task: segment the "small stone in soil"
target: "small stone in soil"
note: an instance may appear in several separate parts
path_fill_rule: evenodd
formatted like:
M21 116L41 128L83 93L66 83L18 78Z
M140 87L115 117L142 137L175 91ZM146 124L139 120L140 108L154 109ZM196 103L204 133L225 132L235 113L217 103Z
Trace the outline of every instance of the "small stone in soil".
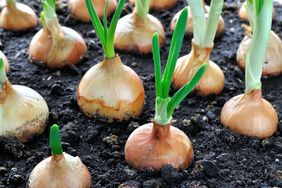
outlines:
M168 165L164 167L161 170L161 174L162 178L166 183L171 184L175 183L181 179L182 179L182 178L181 174L176 171L177 170L172 167L174 166Z
M3 175L7 173L8 172L7 168L3 167L0 167L0 175Z
M138 175L136 171L132 169L130 169L127 165L124 169L124 172L126 179L130 180L136 178Z
M119 185L118 188L141 188L141 183L138 181L128 181L124 183Z
M212 177L217 177L219 175L219 171L217 166L214 162L206 160L199 160L201 161L197 161L196 164L196 168L198 168L206 174Z
M145 181L144 181L142 185L143 185L143 188L154 188L167 187L167 186L162 179L158 178L159 179L153 179Z

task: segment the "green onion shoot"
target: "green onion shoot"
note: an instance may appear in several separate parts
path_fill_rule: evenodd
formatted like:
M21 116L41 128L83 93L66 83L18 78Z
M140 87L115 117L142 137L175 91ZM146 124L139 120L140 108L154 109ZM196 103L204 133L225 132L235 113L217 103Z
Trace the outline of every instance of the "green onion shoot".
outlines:
M91 188L91 177L89 172L86 166L82 162L79 157L74 157L64 152L63 153L61 142L59 127L56 124L51 127L50 132L50 144L52 156L45 159L35 166L31 173L29 178L27 188L57 188L65 187L86 188Z
M147 54L152 52L152 38L155 32L159 33L160 38L159 42L161 46L165 44L165 32L163 27L160 21L155 17L149 14L149 9L151 0L136 0L136 5L133 13L127 15L120 19L118 23L117 28L115 35L115 47L120 50L124 51L137 53L142 54Z
M248 12L246 7L247 3L247 1L245 1L240 8L239 12L239 16L242 20L246 21L250 21L249 20ZM275 10L273 7L272 12L272 18L274 21L275 17Z
M34 11L28 6L22 3L18 3L14 0L6 0L6 4L2 10L0 14L0 27L6 29L6 30L17 31L21 31L33 28L37 25L37 21L38 19Z
M104 16L102 22L101 22L97 13L91 1L92 0L86 0L86 4L90 15L93 26L100 41L104 52L104 58L101 62L89 69L82 79L79 85L77 95L77 100L80 107L84 114L90 117L97 116L102 120L110 122L114 120L121 121L130 119L132 117L136 117L140 116L143 110L145 94L142 82L138 75L129 67L122 64L121 60L118 54L115 53L114 44L114 37L118 21L122 12L125 0L120 0L118 3L117 8L109 25L106 16L106 10L110 0L107 0L104 12Z
M0 50L0 59L3 59L4 64L5 68L5 72L8 73L9 71L9 63L7 58L4 53Z
M173 74L183 41L185 30L185 26L187 22L188 9L185 7L180 16L176 28L173 34L171 45L165 69L163 75L161 69L160 50L158 38L158 33L154 35L152 40L155 69L155 85L156 91L155 116L152 122L139 127L130 135L126 143L125 150L125 158L128 163L135 168L139 169L148 168L150 167L159 170L167 164L171 165L177 169L185 169L191 164L193 157L193 150L192 145L188 137L180 130L172 125L173 121L172 115L176 108L194 88L203 76L208 65L203 64L195 74L192 79L176 92L173 97L169 97L169 92Z
M221 113L221 121L223 125L240 134L253 137L264 138L271 136L275 133L278 127L278 117L277 113L271 104L262 97L262 86L261 81L263 62L271 29L273 0L247 0L247 8L253 33L252 40L247 55L246 62L245 79L246 89L244 94L236 96L229 100L224 106Z
M70 28L61 26L58 21L58 18L56 12L56 0L43 0L41 1L43 8L40 18L43 28L35 34L30 44L29 50L29 54L31 62L41 63L45 64L50 68L61 68L67 66L71 66L77 64L83 57L86 53L87 49L86 44L83 38L77 32Z
M203 64L207 64L207 70L205 74L195 89L198 94L202 96L207 96L213 94L217 95L221 93L224 87L224 75L221 69L214 62L210 61L210 54L214 45L213 41L215 37L217 28L223 5L223 0L212 0L211 2L209 15L207 20L205 14L202 1L188 0L193 17L193 25L194 33L192 43L192 47L191 52L187 55L180 58L177 63L175 71L173 77L173 84L174 88L179 89L189 81L191 80L193 76L196 72Z

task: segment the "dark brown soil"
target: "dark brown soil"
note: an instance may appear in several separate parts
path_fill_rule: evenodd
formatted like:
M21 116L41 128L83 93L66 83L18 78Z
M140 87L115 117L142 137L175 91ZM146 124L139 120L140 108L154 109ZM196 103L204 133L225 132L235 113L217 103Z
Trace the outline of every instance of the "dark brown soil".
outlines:
M64 151L72 155L78 155L89 169L92 176L92 187L132 187L230 187L282 187L282 125L280 120L280 131L270 138L262 140L240 136L231 132L223 127L218 119L222 107L227 100L236 95L244 92L244 74L236 65L236 51L244 35L243 31L240 27L242 23L237 16L238 7L230 1L226 1L223 14L226 25L226 30L222 38L216 40L211 59L220 65L226 76L225 90L221 95L202 98L195 95L188 96L174 115L175 125L186 133L193 143L195 155L194 163L189 169L178 172L168 166L158 173L151 170L138 171L129 167L125 161L123 149L126 141L131 132L138 126L150 121L154 114L154 83L153 64L151 56L138 56L131 54L119 53L124 63L130 66L139 74L143 81L146 93L146 103L143 116L126 123L119 123L107 124L85 117L80 110L77 104L75 95L78 84L85 72L103 58L103 53L95 33L90 24L83 24L70 17L66 6L57 10L61 24L72 28L80 32L87 42L89 50L86 57L78 66L59 70L52 70L29 63L28 56L28 47L32 37L41 28L40 24L34 29L24 32L11 32L0 29L1 48L7 56L11 64L10 81L14 84L26 85L38 91L46 100L50 109L50 120L44 134L34 139L25 145L20 144L14 139L0 138L0 188L20 188L25 187L31 170L43 159L50 156L48 135L50 126L55 123L60 124ZM282 76L271 78L263 79L263 89L264 97L272 103L278 111L280 118L282 111L281 85ZM152 12L164 23L167 33L167 39L165 47L161 50L163 66L168 54L171 36L169 29L169 23L175 13L186 4L182 1L170 12ZM282 28L281 18L282 8L276 5L277 16L272 28L282 37L281 26ZM191 38L185 37L181 55L187 54L190 50ZM23 1L34 8L39 15L41 8L39 1L30 1ZM123 13L131 12L131 7L127 4Z

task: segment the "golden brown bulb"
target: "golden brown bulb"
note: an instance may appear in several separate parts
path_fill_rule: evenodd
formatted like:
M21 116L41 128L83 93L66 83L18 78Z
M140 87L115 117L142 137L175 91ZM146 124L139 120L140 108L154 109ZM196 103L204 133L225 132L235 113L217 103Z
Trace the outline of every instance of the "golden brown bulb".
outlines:
M132 117L137 117L141 115L143 109L145 96L144 91L143 85L141 80L138 76L131 68L127 66L122 64L120 57L117 55L112 59L105 59L101 62L94 66L85 74L80 83L78 88L77 97L78 103L81 109L87 116L91 117L95 115L98 115L107 121L112 122L110 121L116 120L120 121L127 120Z
M172 83L174 88L179 89L192 79L195 74L200 67L205 63L207 63L207 67L206 71L204 75L196 87L195 90L199 95L203 96L207 96L213 94L217 94L217 95L221 93L224 87L224 75L221 69L214 62L210 61L210 54L212 48L202 48L198 46L193 42L192 47L191 53L178 59L177 63L173 77Z
M125 158L128 163L133 167L137 169L153 168L158 171L166 165L171 165L177 169L185 169L191 165L193 158L193 150L192 145L189 139L182 131L177 128L170 125L159 125L156 123L150 123L139 127L131 134L126 143L125 148Z
M262 72L263 76L274 76L278 75L282 73L282 43L279 37L272 31L271 31L269 36L268 43L264 59L263 69ZM247 52L251 44L252 38L251 28L247 26L243 26L247 29L246 34L246 35L240 44L240 45L237 51L237 63L240 68L244 70L246 65L246 62Z
M278 125L278 117L277 113L273 107L269 102L262 98L261 94L261 90L256 90L251 93L239 95L229 100L224 106L222 110L220 118L223 125L240 134L252 137L257 137L263 139L271 136L277 131Z
M165 32L163 27L160 21L152 15L148 14L146 20L141 19L135 12L125 16L119 20L115 34L115 47L120 50L131 52L135 52L141 54L147 54L152 52L152 37L156 31L159 35L159 40L160 46L163 46L165 42Z
M38 19L34 11L28 6L24 4L20 3L8 3L2 10L0 14L0 27L1 27L7 30L18 31L29 29L34 27L37 25L37 21Z
M90 22L90 18L85 1L86 0L69 0L68 4L71 14L77 19L84 22ZM97 13L100 18L102 18L104 13L104 9L106 2L106 0L92 0L92 2ZM117 6L117 1L115 0L109 0L109 2L107 12L107 16L110 16L115 10Z
M169 10L173 8L177 5L177 0L151 0L150 9L158 11L163 10ZM135 0L129 0L132 5L134 6L135 4Z

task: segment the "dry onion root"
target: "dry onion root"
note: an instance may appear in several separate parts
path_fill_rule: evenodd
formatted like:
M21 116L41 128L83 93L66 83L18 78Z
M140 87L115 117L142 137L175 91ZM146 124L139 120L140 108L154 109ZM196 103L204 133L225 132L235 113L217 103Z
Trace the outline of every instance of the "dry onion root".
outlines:
M50 132L50 141L52 156L47 158L42 161L35 167L31 173L29 178L27 187L30 188L90 188L91 184L91 177L87 168L81 161L79 157L74 157L62 151L59 129L57 125L52 125Z
M250 20L252 24L253 34L252 40L246 56L246 64L245 75L246 89L245 94L234 97L225 104L222 110L220 119L223 125L240 134L253 137L257 137L263 139L272 136L276 131L278 127L278 117L277 113L273 107L269 102L262 98L261 89L262 85L261 80L264 59L269 39L271 28L272 17L271 13L273 2L272 0L266 1L259 0L257 1L247 0L247 9L249 14L253 15Z
M1 50L0 52L0 59L3 59L4 64L5 68L5 72L8 73L9 71L9 63L7 58L3 52Z
M83 38L75 31L70 28L60 26L58 22L57 16L55 12L55 1L53 4L53 0L42 1L43 7L43 11L41 14L41 19L43 27L33 38L30 44L29 50L29 54L31 62L41 63L45 64L50 68L61 68L67 66L74 65L80 61L86 53L87 49L86 44Z
M274 76L278 75L282 73L282 43L279 37L272 31L271 31L269 36L268 43L264 60L262 75L265 76ZM246 35L240 44L240 45L237 51L237 62L240 68L244 70L246 65L246 62L247 52L251 44L252 38L252 29L248 26L244 25L244 27L246 31Z
M203 96L207 96L213 94L220 94L224 87L224 75L221 69L214 62L210 61L210 54L213 47L213 40L214 40L221 12L223 4L223 0L213 0L211 3L211 10L209 14L209 18L206 22L206 16L204 11L201 5L202 1L195 1L189 0L190 7L193 14L200 15L196 18L193 18L194 26L194 38L192 41L192 48L190 54L189 54L178 59L175 71L173 77L173 87L177 89L181 88L185 84L192 79L193 76L196 72L203 64L207 64L207 69L204 76L196 87L195 90L199 95Z
M150 9L158 11L163 10L167 10L171 9L177 5L177 0L151 0ZM136 4L136 0L129 0L132 5L135 5Z
M16 3L15 0L6 0L6 5L2 10L0 14L0 27L1 27L7 30L18 31L20 31L32 28L36 26L37 24L37 19L38 19L34 11L28 6L24 4L20 3Z
M85 0L69 0L68 4L71 14L77 19L84 22L89 22L91 21L90 18L86 5ZM106 2L106 0L92 0L92 2L99 17L101 18L103 17L104 9ZM110 0L109 3L107 10L107 16L110 16L115 10L117 6L117 1L115 0Z
M120 0L116 11L109 28L108 28L106 24L103 26L90 0L86 0L87 5L93 25L100 40L105 54L104 60L91 68L83 77L79 85L77 93L77 100L81 109L87 116L91 117L97 115L106 121L110 122L114 120L122 121L127 120L132 117L141 115L143 109L145 96L142 81L134 71L130 67L123 65L119 56L115 53L114 46L114 37L115 29L123 7L125 0Z
M242 20L249 21L249 17L246 9L246 2L244 2L240 8L239 12L239 16ZM272 12L272 18L274 21L275 17L275 10L273 7Z
M137 169L152 168L158 171L166 165L171 165L177 169L186 169L192 163L193 157L193 147L188 137L182 131L177 128L172 126L172 116L175 109L194 88L202 77L206 69L206 65L204 65L199 69L190 82L186 84L172 97L169 96L169 91L173 73L178 55L179 55L183 40L185 31L185 27L187 22L188 9L186 7L181 14L174 33L172 39L171 47L169 52L169 56L163 75L161 69L160 50L157 32L153 37L152 41L153 45L153 52L155 68L155 82L156 94L155 115L153 123L146 124L136 129L129 137L125 146L125 158L129 165Z
M187 23L186 30L186 34L191 35L193 35L193 18L192 14L190 10L190 6L187 6L189 10L188 18ZM217 37L221 36L224 32L225 26L224 20L222 16L220 16L217 29L216 36ZM180 14L180 12L178 12L173 18L170 25L170 29L173 30L175 29L175 26ZM206 5L204 7L206 19L208 19L209 14L210 10L210 7Z
M163 46L165 42L165 32L163 27L160 21L155 17L149 14L148 13L151 0L138 0L134 12L125 16L118 21L118 23L115 35L115 47L120 50L131 52L134 52L142 54L147 54L152 52L152 41L151 39L155 32L159 33L160 39L160 45Z
M16 137L20 141L24 143L28 141L33 137L40 134L44 131L49 115L49 110L47 105L45 101L40 94L33 90L27 87L19 85L12 85L7 78L5 72L3 59L0 59L0 80L1 84L0 99L0 114L1 118L0 129L0 136L9 136Z

